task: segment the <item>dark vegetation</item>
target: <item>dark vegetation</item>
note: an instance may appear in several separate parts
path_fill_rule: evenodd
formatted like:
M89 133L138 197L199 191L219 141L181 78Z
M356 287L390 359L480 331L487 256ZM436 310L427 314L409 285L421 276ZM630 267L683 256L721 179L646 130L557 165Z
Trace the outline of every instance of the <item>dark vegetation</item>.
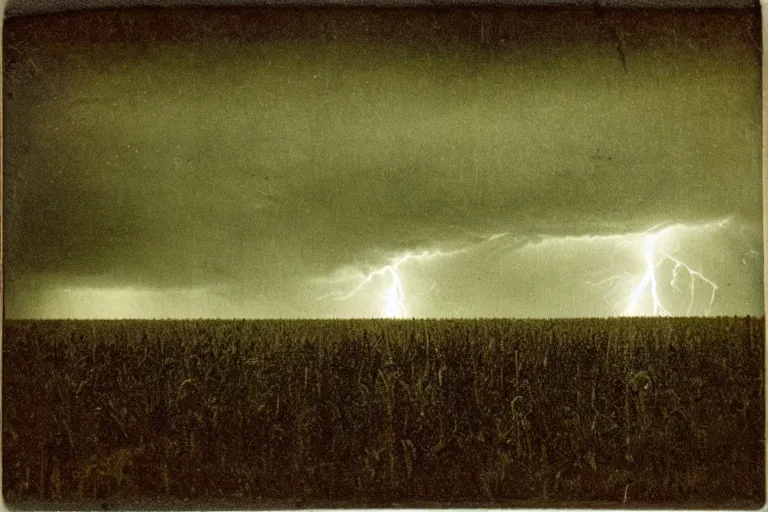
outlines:
M135 505L152 500L167 502L233 503L248 507L332 505L349 506L500 504L691 504L716 507L758 507L764 500L764 318L697 319L330 321L6 321L3 330L3 490L6 504L99 502Z

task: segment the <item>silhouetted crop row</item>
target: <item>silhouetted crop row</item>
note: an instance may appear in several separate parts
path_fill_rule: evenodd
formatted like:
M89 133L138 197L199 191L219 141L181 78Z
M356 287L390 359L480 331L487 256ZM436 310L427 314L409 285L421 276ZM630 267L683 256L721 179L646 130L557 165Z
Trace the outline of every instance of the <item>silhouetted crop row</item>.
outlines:
M359 506L404 504L627 503L760 504L764 494L764 318L642 319L498 320L161 321L6 321L3 332L3 491L8 504L32 501L137 503L148 500L214 502L220 500L255 506L273 503Z

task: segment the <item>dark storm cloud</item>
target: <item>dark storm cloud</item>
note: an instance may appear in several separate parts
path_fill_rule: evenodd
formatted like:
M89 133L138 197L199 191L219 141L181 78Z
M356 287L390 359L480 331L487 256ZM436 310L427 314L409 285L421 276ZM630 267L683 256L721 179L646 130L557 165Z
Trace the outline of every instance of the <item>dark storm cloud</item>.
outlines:
M628 70L624 72L613 44L580 13L572 22L528 14L528 32L510 34L519 44L412 44L370 40L239 43L170 44L18 45L6 84L6 277L10 289L41 280L52 286L137 286L147 288L221 286L219 293L230 298L256 297L293 311L311 306L301 295L305 280L400 250L441 246L459 247L478 240L477 233L509 232L520 241L544 235L580 235L638 231L660 222L689 222L733 216L753 224L761 222L759 69L746 18L725 14L700 15L698 24L680 15L648 21L640 15L614 19L623 34Z

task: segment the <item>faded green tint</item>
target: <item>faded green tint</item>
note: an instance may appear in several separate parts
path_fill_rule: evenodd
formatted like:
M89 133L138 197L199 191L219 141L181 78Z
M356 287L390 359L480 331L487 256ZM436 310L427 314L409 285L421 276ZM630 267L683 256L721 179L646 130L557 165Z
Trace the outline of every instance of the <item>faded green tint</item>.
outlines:
M370 316L368 309L321 301L310 285L348 266L379 266L388 255L413 249L462 246L474 241L472 233L510 233L517 237L634 233L658 223L690 223L730 217L741 234L731 246L713 245L693 258L714 250L725 260L719 279L749 283L749 298L719 303L717 312L760 313L762 309L760 69L746 24L701 22L706 30L677 14L667 28L654 28L641 14L619 23L622 51L596 27L560 14L532 19L528 35L491 45L382 39L300 40L139 44L122 42L30 46L22 56L33 62L33 74L10 76L5 85L7 147L5 159L7 314L32 317L55 310L80 288L216 290L196 303L220 304L211 310L189 307L192 316L227 316L225 304L232 304L232 316ZM585 279L572 262L573 273L562 270L575 246L557 247L548 268L524 256L479 254L462 265L496 268L493 286L442 261L442 274L431 280L452 291L442 298L419 292L420 310L429 316L575 316L613 314L602 299L554 300L553 296L578 296ZM616 259L611 244L582 257L581 265ZM134 308L131 316L185 316L177 307L164 315L157 299L147 311ZM410 272L428 274L433 267L423 266ZM369 290L373 302L382 290Z

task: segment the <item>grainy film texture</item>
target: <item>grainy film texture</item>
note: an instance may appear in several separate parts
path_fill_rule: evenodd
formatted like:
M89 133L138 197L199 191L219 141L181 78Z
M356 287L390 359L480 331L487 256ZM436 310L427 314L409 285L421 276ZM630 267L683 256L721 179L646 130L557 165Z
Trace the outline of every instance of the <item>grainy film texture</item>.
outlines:
M764 501L764 321L760 17L757 9L619 9L600 7L317 8L297 7L89 10L7 18L3 37L3 495L8 507L216 507L253 508L421 506L758 508Z

